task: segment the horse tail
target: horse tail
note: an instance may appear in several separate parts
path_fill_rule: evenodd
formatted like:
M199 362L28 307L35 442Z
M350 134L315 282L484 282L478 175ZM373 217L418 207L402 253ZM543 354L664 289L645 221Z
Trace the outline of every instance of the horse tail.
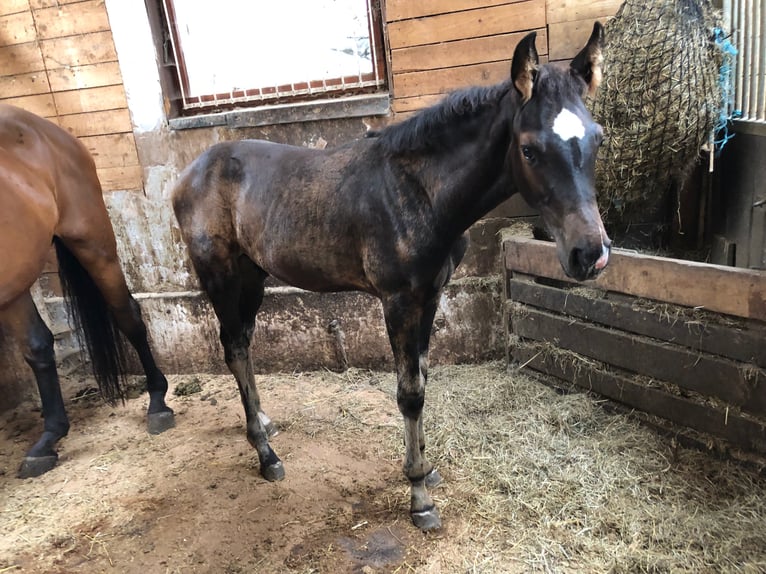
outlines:
M109 404L114 404L118 400L125 401L124 381L126 370L126 354L125 345L104 297L87 271L67 247L58 237L54 237L54 243L58 260L59 274L65 301L79 338L84 342L91 360L92 370L102 395Z

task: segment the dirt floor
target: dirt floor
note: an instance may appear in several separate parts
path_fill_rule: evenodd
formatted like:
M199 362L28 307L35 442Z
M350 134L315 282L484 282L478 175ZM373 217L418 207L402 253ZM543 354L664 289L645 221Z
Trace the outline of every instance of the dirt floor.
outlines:
M682 447L642 426L629 416L606 411L587 393L562 394L500 364L433 368L426 402L428 451L447 480L433 492L446 526L436 534L422 534L409 523L408 486L401 472L402 435L392 374L356 370L259 376L258 382L266 409L281 431L271 443L286 465L284 482L266 483L257 472L257 458L245 439L243 413L233 378L220 375L171 376L169 403L177 413L177 428L152 437L144 431L145 394L113 408L92 397L75 398L90 386L88 379L70 381L67 389L72 430L60 444L60 465L40 478L21 480L14 476L25 451L41 430L40 412L30 403L0 415L0 573L199 573L426 572L765 572L766 564L766 482L757 470Z

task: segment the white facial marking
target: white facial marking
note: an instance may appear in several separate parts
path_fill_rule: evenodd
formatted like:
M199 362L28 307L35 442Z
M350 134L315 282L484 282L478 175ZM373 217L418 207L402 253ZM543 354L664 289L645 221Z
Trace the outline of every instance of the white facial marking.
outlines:
M585 127L581 119L568 109L564 108L556 117L553 124L553 132L555 133L565 141L575 137L579 139L583 138L585 134Z

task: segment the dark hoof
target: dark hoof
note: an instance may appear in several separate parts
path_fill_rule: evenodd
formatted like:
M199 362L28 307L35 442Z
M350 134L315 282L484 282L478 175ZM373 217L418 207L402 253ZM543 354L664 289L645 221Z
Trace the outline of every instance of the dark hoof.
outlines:
M433 488L439 486L443 481L443 479L438 471L435 468L425 476L425 484L427 488Z
M171 410L147 414L147 428L149 433L154 435L159 434L175 426L174 412Z
M54 468L58 459L58 455L51 455L53 456L31 457L25 457L18 472L18 478L30 478L39 476Z
M264 478L269 481L279 481L283 480L285 476L285 472L283 464L280 460L267 466L261 466L261 473Z
M428 510L417 512L411 511L411 515L413 524L422 531L429 531L439 529L442 525L438 510L434 507Z

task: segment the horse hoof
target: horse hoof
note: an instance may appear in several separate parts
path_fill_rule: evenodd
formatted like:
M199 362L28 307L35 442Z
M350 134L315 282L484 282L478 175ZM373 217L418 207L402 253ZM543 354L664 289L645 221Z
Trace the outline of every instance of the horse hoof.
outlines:
M442 525L438 510L434 507L424 511L417 512L411 511L411 516L413 524L423 532L439 529Z
M31 457L25 457L17 474L18 478L30 478L39 476L54 468L58 459L58 455L51 455L53 456Z
M171 410L147 414L147 427L149 434L157 435L171 428L175 427L174 413Z
M425 484L427 488L433 488L439 486L443 481L443 479L438 471L434 468L426 475L425 480Z
M274 463L267 466L261 466L261 473L264 478L269 481L279 481L283 480L285 476L285 472L283 464L280 460Z

